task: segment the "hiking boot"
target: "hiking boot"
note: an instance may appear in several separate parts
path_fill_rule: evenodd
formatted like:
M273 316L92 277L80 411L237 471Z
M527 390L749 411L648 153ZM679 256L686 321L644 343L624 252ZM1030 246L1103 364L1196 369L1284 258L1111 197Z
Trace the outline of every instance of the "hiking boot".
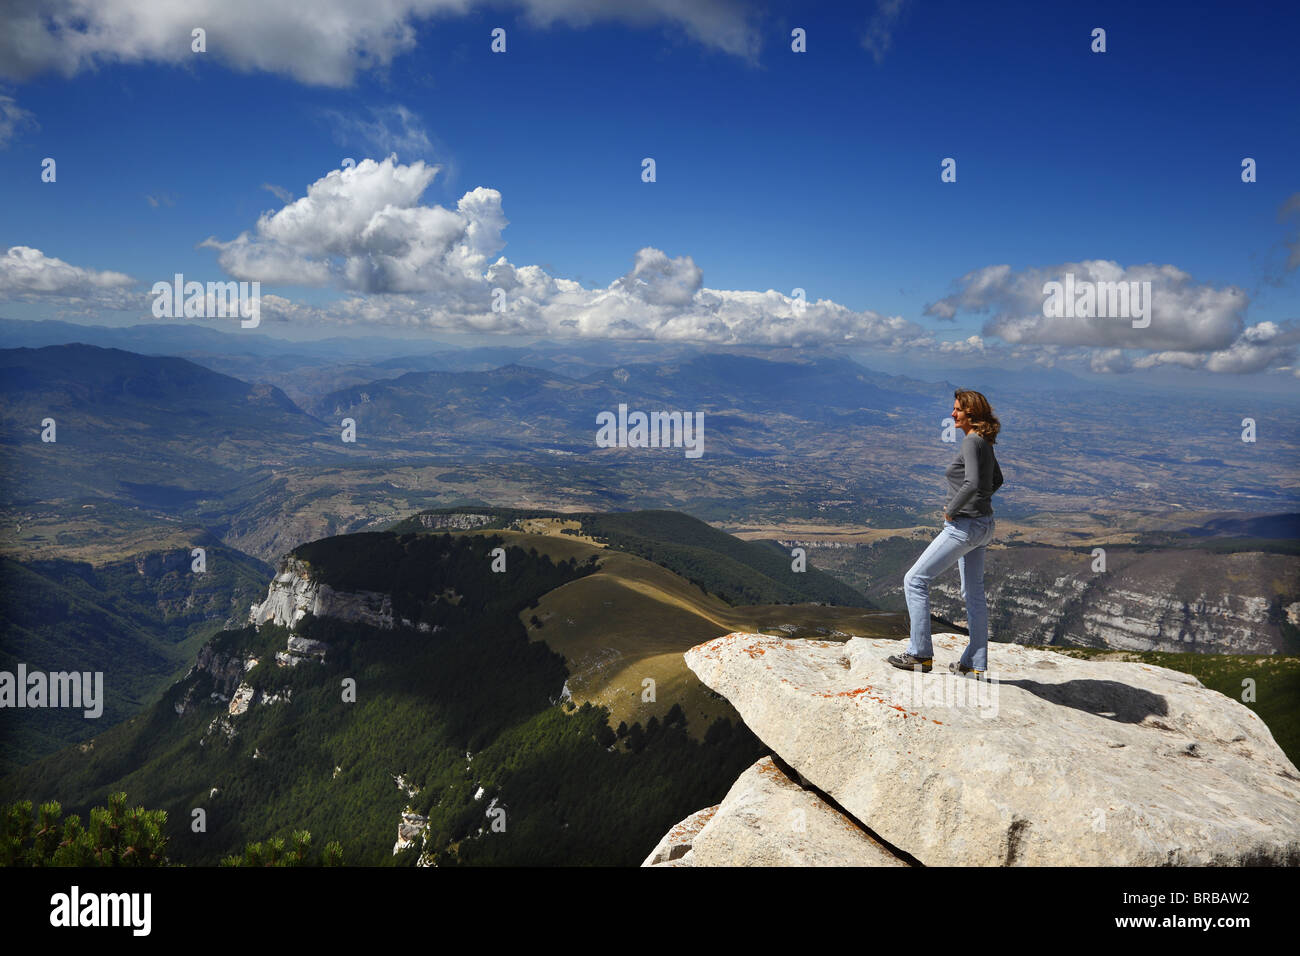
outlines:
M931 672L933 657L920 658L905 652L904 653L887 657L887 662L896 667L901 669L914 671L918 669L922 672Z
M977 680L986 680L985 671L966 667L957 662L950 662L949 667L950 673L962 676L970 676Z

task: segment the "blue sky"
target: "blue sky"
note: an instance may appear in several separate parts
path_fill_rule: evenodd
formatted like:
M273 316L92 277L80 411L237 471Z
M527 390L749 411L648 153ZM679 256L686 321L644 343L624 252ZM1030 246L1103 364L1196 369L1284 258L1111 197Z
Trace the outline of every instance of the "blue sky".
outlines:
M51 17L29 16L23 3L0 14L0 315L112 324L150 319L147 289L181 271L188 279L262 278L264 332L632 336L722 344L848 343L915 359L1004 366L1028 361L1097 373L1297 376L1300 136L1294 42L1300 13L1270 5L997 4L995 9L965 3L748 4L703 0L687 15L668 2L629 5L535 0L489 5L395 0L391 22L340 12L329 31L280 4L254 4L235 16L227 3L199 2L169 20L137 0L109 0L63 30L51 28L73 0L44 4ZM1082 277L1155 279L1155 322L1142 334L1114 321L1082 336L1039 315L1042 283L1081 263ZM444 236L456 223L411 211L407 221L375 227L386 185L419 161L440 168L416 196L409 188L397 205L451 209L479 187L500 193L463 219L464 237ZM258 219L302 198L333 170L340 192L331 202L374 205L348 234L329 232L342 215L328 201L259 234ZM533 280L481 279L502 255L585 291ZM366 185L345 180L343 157L372 160ZM208 24L208 52L190 53L187 24ZM504 284L515 312L494 315L487 291ZM940 182L940 160L957 160L957 183ZM807 53L790 51L790 30L807 30ZM1258 182L1242 183L1240 160L1258 161ZM56 183L39 179L43 157L58 162ZM640 181L642 157L654 157L657 182ZM508 51L494 55L491 30L504 27ZM1105 53L1090 51L1093 27L1106 29ZM786 296L829 304L795 312Z

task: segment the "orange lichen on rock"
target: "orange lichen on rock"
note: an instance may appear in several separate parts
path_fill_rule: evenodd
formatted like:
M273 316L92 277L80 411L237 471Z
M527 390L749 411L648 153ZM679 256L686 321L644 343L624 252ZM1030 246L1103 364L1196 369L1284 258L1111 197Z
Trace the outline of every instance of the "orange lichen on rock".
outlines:
M669 842L682 842L686 837L696 835L706 823L710 821L720 805L716 805L699 812L686 820L680 822L671 829L667 838Z
M943 723L929 718L916 712L908 711L905 707L891 702L883 697L867 693L873 688L869 685L865 687L847 691L835 692L819 692L814 695L825 699L842 698L849 698L857 700L865 698L885 705L900 712L903 717L912 716L917 716L924 720L939 724Z
M826 698L843 697L856 697L871 690L871 686L867 686L858 689L846 691L830 693L829 692L819 693L815 696Z

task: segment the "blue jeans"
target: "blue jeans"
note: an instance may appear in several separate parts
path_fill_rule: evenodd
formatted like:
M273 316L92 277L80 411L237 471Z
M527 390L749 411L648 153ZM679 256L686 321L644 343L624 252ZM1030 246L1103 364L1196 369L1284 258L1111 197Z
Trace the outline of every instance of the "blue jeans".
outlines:
M986 546L993 538L995 527L993 515L977 517L956 516L953 521L945 521L943 530L927 548L904 577L904 590L910 618L910 642L906 651L916 657L930 658L933 654L930 629L929 585L933 579L957 562L961 578L961 595L966 604L968 620L969 642L961 657L960 665L978 670L987 671L987 611L983 580Z

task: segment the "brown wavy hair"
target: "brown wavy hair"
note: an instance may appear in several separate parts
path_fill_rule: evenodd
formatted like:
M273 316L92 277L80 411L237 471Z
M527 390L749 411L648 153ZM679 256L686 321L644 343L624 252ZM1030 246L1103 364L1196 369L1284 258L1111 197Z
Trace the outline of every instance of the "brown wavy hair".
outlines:
M981 435L991 445L996 443L996 437L1000 430L1000 422L993 412L992 406L984 395L976 391L958 388L954 393L954 397L967 417L974 431Z

